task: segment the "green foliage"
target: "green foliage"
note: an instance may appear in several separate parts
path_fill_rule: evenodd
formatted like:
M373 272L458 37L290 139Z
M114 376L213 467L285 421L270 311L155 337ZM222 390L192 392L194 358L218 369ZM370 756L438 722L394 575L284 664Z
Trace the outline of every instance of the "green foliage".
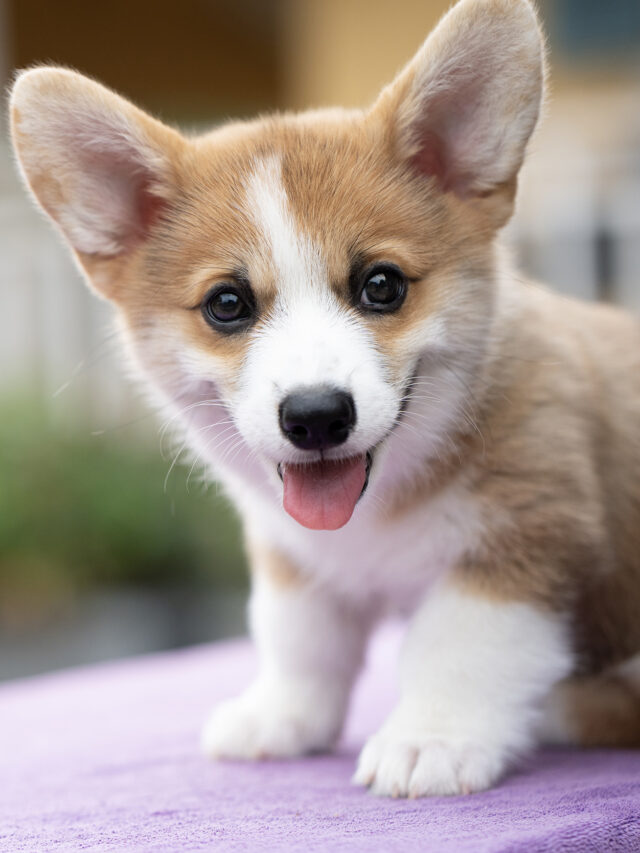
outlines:
M10 600L63 598L96 586L131 584L180 586L203 584L240 589L247 583L238 522L226 500L216 494L215 486L206 490L194 477L188 490L186 469L176 466L164 486L169 465L152 441L146 446L124 440L122 435L93 436L85 429L52 428L35 410L3 404L0 413L0 601L4 601L3 611Z

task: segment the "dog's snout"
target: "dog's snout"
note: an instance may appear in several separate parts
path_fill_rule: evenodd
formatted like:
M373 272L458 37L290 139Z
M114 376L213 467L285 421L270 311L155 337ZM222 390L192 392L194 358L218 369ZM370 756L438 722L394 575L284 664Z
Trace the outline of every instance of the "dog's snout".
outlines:
M290 393L281 403L279 413L280 426L285 436L298 448L308 450L318 450L331 448L345 442L356 421L355 403L351 394L342 390L320 386L300 390Z

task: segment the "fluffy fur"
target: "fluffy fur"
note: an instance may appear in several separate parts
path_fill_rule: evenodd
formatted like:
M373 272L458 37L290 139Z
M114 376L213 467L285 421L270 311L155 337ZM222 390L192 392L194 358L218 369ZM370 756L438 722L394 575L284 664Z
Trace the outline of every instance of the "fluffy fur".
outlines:
M402 657L400 705L363 750L355 780L381 794L411 796L471 792L493 785L514 758L542 739L590 744L640 745L640 683L636 655L640 650L640 325L620 311L573 302L518 280L497 246L495 236L511 215L520 165L540 110L544 72L542 40L534 11L528 0L461 0L443 19L413 60L368 111L315 111L233 124L193 140L169 129L97 83L69 70L42 67L21 73L12 94L13 138L20 168L35 198L58 225L93 288L116 304L125 341L141 373L182 422L187 440L225 484L243 519L252 563L251 627L263 661L260 678L244 695L216 710L204 731L203 746L214 757L292 756L329 747L336 741L371 628L390 612L412 619ZM287 392L329 381L353 394L358 419L346 443L323 454L330 459L373 454L369 485L345 527L310 531L283 510L280 466L317 462L320 452L296 448L280 430L277 411ZM409 281L406 299L396 312L369 315L353 304L350 282L355 266L383 261L400 267ZM229 336L209 327L200 309L212 284L238 278L250 282L258 314L250 329Z

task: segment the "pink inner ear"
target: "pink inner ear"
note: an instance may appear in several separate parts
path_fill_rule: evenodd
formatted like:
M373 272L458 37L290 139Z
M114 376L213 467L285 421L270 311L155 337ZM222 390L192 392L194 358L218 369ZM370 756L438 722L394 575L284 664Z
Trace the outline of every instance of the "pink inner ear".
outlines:
M438 188L443 192L451 192L463 199L469 198L473 193L470 189L473 177L460 169L452 149L454 144L452 139L449 140L449 150L441 137L435 132L431 130L423 130L420 139L420 148L412 159L412 163L422 176L435 178Z
M477 138L476 127L482 124L482 117L477 115L478 107L482 95L481 88L482 78L469 79L468 74L452 73L448 88L431 96L421 104L421 116L414 126L414 138L419 148L413 159L414 166L422 175L435 178L441 192L452 192L462 198L468 198L472 191L474 178L472 166L477 156L477 150L485 145L483 138Z
M139 239L144 239L147 235L166 207L166 201L150 191L150 184L148 180L142 180L136 189L136 198L138 219L139 227L135 236Z
M148 236L150 230L159 217L167 202L152 191L154 177L145 164L141 163L138 152L134 149L114 152L106 151L100 156L103 158L102 167L106 173L106 181L109 186L111 199L115 204L111 211L116 220L114 224L114 231L119 233L119 239L125 251Z
M116 255L129 250L145 239L167 203L153 191L156 178L142 160L138 151L132 148L104 144L102 148L85 149L79 159L82 165L82 179L78 184L79 189L76 199L77 210L82 218L84 246L76 246L89 254ZM89 228L92 234L89 242L84 239Z
M420 148L412 159L413 165L423 176L435 178L440 189L445 192L452 188L449 185L449 170L447 166L443 143L435 132L425 130L420 135Z

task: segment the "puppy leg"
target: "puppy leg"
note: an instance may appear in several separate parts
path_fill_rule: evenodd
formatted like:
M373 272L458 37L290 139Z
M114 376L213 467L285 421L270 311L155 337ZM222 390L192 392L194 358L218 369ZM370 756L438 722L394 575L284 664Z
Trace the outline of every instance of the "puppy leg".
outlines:
M559 744L574 744L583 746L636 748L640 747L640 654L621 664L610 668L599 674L569 678L556 685L545 701L539 728L539 737L542 742Z
M370 786L375 794L398 796L446 795L472 792L490 787L502 774L512 757L532 746L539 705L552 686L570 671L571 659L566 632L560 618L529 604L484 599L449 580L436 587L414 616L403 650L401 665L401 700L380 731L367 742L360 756L354 782Z
M260 673L256 682L237 698L224 703L215 709L204 730L202 740L204 751L211 757L233 758L290 757L330 748L339 736L347 706L351 685L361 664L367 632L365 621L357 614L347 610L329 594L300 579L288 580L258 568L255 572L250 608L250 627L260 655Z

